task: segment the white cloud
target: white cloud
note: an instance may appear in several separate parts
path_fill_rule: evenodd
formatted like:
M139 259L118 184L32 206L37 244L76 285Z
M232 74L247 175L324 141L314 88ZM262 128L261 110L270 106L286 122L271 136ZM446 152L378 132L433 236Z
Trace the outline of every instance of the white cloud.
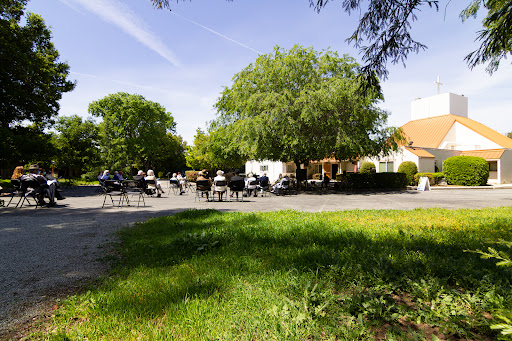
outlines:
M147 26L137 15L124 4L116 0L61 0L63 3L76 10L76 4L80 5L87 10L93 13L101 18L105 21L118 27L126 33L134 38L147 47L155 52L175 66L180 67L181 64L175 55Z

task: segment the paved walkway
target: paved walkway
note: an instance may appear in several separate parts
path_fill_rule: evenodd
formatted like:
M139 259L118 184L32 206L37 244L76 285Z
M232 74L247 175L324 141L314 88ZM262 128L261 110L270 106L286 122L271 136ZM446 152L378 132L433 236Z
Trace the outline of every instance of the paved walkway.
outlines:
M244 202L195 202L194 194L190 193L180 196L167 192L162 198L146 198L146 207L107 207L102 209L103 197L96 194L94 186L68 190L63 194L68 198L52 208L0 208L0 339L4 339L8 330L47 312L56 298L73 291L87 280L93 279L107 270L105 263L99 260L109 248L103 246L114 240L114 232L125 226L157 216L164 216L188 209L215 209L223 211L270 211L291 209L311 212L362 209L399 209L406 210L420 207L429 208L435 207L452 209L512 206L512 189L450 189L422 192L414 191L323 194L307 193L297 195L244 198Z

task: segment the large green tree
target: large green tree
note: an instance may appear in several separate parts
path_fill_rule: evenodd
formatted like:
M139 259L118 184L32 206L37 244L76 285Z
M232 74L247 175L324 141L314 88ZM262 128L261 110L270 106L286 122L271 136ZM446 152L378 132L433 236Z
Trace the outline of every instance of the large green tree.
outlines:
M442 1L432 0L338 0L309 0L309 5L319 12L330 2L338 2L347 14L356 13L359 17L359 24L347 41L361 49L363 60L365 64L363 70L367 75L376 72L379 77L387 77L388 72L386 67L388 60L392 63L403 63L410 53L416 53L428 47L413 38L410 31L412 22L418 20L417 13L427 8L438 10ZM468 7L460 14L463 20L476 15L477 12L483 8L486 13L483 23L483 28L478 34L477 38L481 43L480 47L467 55L466 60L470 68L480 64L488 63L487 70L491 73L497 69L500 61L512 53L512 0L468 0ZM171 0L149 0L158 8L170 8ZM447 7L451 1L445 1Z
M327 157L334 157L339 160L352 159L367 155L376 155L396 147L395 137L393 129L385 128L387 113L376 106L382 95L373 91L361 92L359 81L360 68L353 58L346 55L342 57L331 51L322 53L296 45L289 51L276 47L273 53L261 56L253 63L234 76L232 86L225 88L215 106L218 111L218 116L211 126L213 131L222 129L224 138L229 137L229 141L224 142L224 146L236 146L240 154L255 159L266 159L286 162L293 161L298 165L313 160L320 160Z
M74 83L68 80L69 72L69 67L67 63L59 61L59 54L51 41L51 33L40 16L36 14L27 13L25 26L20 24L27 0L0 0L0 128L11 127L26 120L40 124L49 122L58 113L60 100L63 93L70 91L75 87Z
M228 129L221 127L214 127L210 126L210 130L208 134L198 128L194 137L194 144L187 149L186 160L187 166L197 170L206 169L208 170L234 168L238 168L244 165L246 158L241 153L239 145L232 143L232 137Z
M175 133L175 123L171 113L167 112L164 107L157 103L147 100L141 95L120 92L105 97L89 104L89 113L98 117L102 117L103 121L100 125L100 142L103 159L108 166L121 168L128 164L136 163L141 165L146 169L156 162L162 145L167 138L167 132Z
M186 152L188 148L186 141L183 140L182 136L167 132L166 137L161 140L161 145L155 156L155 160L153 162L154 167L164 173L171 172L179 170L183 170L186 166L186 162L185 158Z
M54 145L58 152L55 157L56 165L59 169L68 171L67 174L78 175L93 169L99 164L99 130L98 126L91 118L83 120L80 116L74 115L67 117L60 117L55 125L55 129L58 133L54 137Z

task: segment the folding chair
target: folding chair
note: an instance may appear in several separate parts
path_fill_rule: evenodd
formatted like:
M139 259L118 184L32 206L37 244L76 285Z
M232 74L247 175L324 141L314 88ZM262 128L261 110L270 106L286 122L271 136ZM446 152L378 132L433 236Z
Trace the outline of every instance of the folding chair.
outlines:
M145 206L144 194L146 189L145 182L139 181L129 180L125 180L122 182L123 188L127 196L127 198L130 193L132 193L132 197L134 195L138 195L138 198L137 207L139 207L141 199L142 199L143 205Z
M223 180L225 181L215 181L213 186L212 197L212 201L215 201L215 193L226 193L226 197L227 195L227 181ZM220 200L220 194L219 196L219 202Z
M174 195L178 195L180 191L179 184L178 180L169 180L169 188L173 191Z
M239 198L238 194L241 193L240 197L242 202L243 202L243 194L245 185L243 180L239 180L237 181L232 181L229 183L230 193L230 200L231 202L234 197L234 194L236 194L236 200L238 201Z
M32 196L35 202L35 207L36 209L39 205L40 206L39 202L35 197L36 193L40 187L40 185L39 181L35 180L24 180L19 182L21 183L20 187L20 190L22 194L21 197L16 206L21 208L26 201L28 205L31 205L30 201L27 197ZM11 182L13 181L12 179Z
M104 180L104 200L102 208L104 208L106 201L107 196L109 196L112 202L111 206L116 206L113 197L115 196L119 197L117 206L120 207L122 206L124 201L129 207L129 199L126 192L121 184L115 180ZM106 204L109 205L111 204Z
M268 195L270 188L270 186L268 180L266 181L261 181L259 185L260 192L262 197Z
M245 189L247 193L248 198L249 197L251 192L254 191L254 196L257 196L258 182L257 180L252 180L254 181L250 181L248 185Z
M145 191L146 195L151 196L152 196L157 193L156 180L152 179L154 180L145 180L146 186Z
M207 203L209 201L208 197L210 193L211 188L211 184L210 181L206 180L197 180L196 183L196 193L195 200L193 201L200 200L202 195L202 194L206 194Z

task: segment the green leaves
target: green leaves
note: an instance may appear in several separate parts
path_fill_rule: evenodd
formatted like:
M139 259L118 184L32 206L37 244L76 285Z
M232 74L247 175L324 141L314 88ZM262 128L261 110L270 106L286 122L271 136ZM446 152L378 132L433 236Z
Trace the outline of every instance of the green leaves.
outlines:
M172 116L160 104L146 100L143 96L120 92L106 96L102 99L89 104L89 113L103 118L100 128L102 153L106 162L113 165L119 165L130 164L134 162L143 164L147 170L151 162L155 161L168 132L175 132L176 125Z
M302 163L332 157L342 160L347 159L355 159L363 155L375 155L394 146L387 142L394 131L383 128L388 114L375 106L380 97L380 93L368 90L362 93L359 78L359 67L352 58L347 55L339 57L337 53L330 51L319 52L296 45L289 51L276 47L272 54L263 55L235 76L231 87L226 87L215 106L218 111L218 119L212 124L213 130L224 127L228 140L239 147L241 154L248 158L298 162Z

